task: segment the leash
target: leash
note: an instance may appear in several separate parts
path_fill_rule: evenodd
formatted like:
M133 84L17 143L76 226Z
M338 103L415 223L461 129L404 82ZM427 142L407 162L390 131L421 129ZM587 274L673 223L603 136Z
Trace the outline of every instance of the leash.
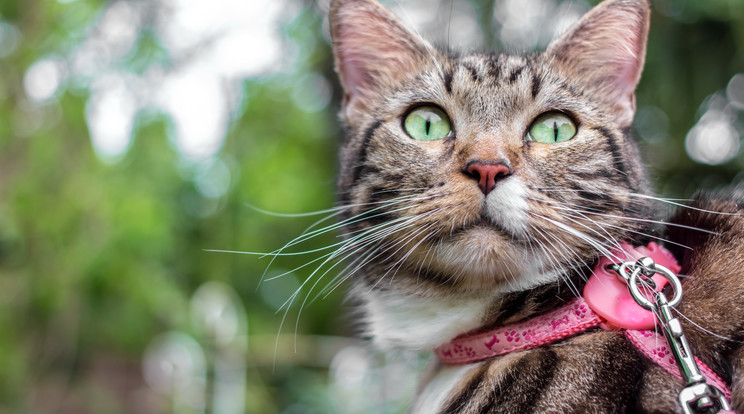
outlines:
M647 357L667 372L682 379L684 386L678 397L684 414L717 413L732 413L729 402L731 391L728 385L708 367L692 354L680 322L670 311L682 300L682 286L676 273L680 268L673 256L664 248L652 242L647 246L635 247L622 243L622 252L615 252L614 257L625 257L632 259L617 263L606 257L600 259L585 287L583 297L577 298L559 308L529 320L496 328L488 331L460 336L433 350L441 362L450 365L468 364L518 351L553 343L595 327L607 330L623 330L624 335ZM669 284L674 292L669 301L662 291ZM654 330L657 325L662 329L663 337Z

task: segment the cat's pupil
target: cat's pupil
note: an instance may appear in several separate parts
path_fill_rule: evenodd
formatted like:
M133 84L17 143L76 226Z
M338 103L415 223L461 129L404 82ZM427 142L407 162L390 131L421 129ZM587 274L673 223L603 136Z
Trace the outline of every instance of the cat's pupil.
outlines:
M554 121L553 123L554 139L557 143L558 139L558 135L559 131L558 129L557 122Z
M425 129L426 135L430 135L430 131L431 123L430 119L427 119L425 125Z

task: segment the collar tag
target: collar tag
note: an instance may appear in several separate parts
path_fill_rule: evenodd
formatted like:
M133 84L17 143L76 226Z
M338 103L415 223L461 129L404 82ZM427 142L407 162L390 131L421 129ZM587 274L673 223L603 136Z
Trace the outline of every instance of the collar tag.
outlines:
M613 259L603 256L598 262L584 289L583 296L590 308L605 320L601 326L606 329L653 330L656 324L656 319L654 313L641 307L632 296L628 288L628 284L615 273L606 268L615 261L637 260L642 257L649 257L659 264L669 269L676 274L681 269L672 255L663 247L651 242L647 246L633 247L626 243L621 243L622 250L614 250ZM669 282L662 275L656 274L652 279L656 286L656 291L661 291ZM647 296L651 299L651 292Z

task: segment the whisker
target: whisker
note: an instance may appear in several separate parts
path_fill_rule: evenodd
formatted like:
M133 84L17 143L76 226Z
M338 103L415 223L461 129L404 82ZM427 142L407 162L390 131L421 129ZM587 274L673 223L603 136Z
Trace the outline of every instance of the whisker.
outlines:
M592 214L602 217L615 219L648 223L669 226L686 229L719 236L721 235L720 233L710 230L674 223L664 221L627 216L620 216L612 214L597 212L599 211L591 211ZM528 199L539 202L552 205L564 205L568 207L573 206L581 208L585 207L569 203L562 203L552 200L546 200L530 197Z
M654 239L659 241L691 250L692 248L683 244L679 243L651 234L625 227L621 227L610 223L599 223L584 214L581 210L577 209L559 208L558 209L566 212L568 216L573 217L577 214L596 225L599 228L604 230L602 226L616 229L621 231L639 235ZM618 249L622 250L619 244L609 233L605 231L608 236L612 237Z
M553 250L558 251L565 261L559 261L557 257L550 251L546 247L540 240L536 240L539 245L538 247L544 252L545 252L548 258L553 264L554 271L565 267L560 264L563 263L574 271L579 271L578 267L580 263L586 265L583 261L568 256L554 245L548 238L549 237L562 244L569 252L571 249L567 244L555 236L534 226L530 225L534 230L542 235L551 246L553 246ZM569 288L577 297L582 296L577 286L568 278L563 279L568 282Z
M377 225L362 232L340 243L342 245L337 250L312 261L314 262L324 259L322 263L310 274L293 295L281 306L285 308L285 317L292 304L299 294L327 263L346 252L345 256L327 269L314 281L300 306L295 327L295 332L297 332L302 311L306 305L313 291L324 277L333 269L356 251L363 247L368 240L381 240L394 233L402 231L415 225L417 221L426 216L434 213L434 210L424 213L409 217L402 217ZM283 317L280 329L281 330L285 318Z
M279 330L280 333L283 326L290 308L299 294L327 263L339 255L344 249L343 245L340 249L320 258L326 258L300 285L298 288L282 306L285 308L284 314L280 323ZM319 277L313 284L310 290L303 301L298 312L297 322L295 328L295 350L296 348L296 334L298 327L300 317L308 298L314 287L316 287L322 278ZM384 223L378 227L388 226L399 223L395 221ZM359 241L353 239L348 241L347 240L347 245L351 245ZM374 227L370 231L380 232L380 228ZM363 233L356 237L370 236ZM410 218L404 218L403 220L410 220Z
M319 292L313 300L322 295L325 300L332 292L346 280L370 262L379 251L379 250L387 245L380 245L378 240L378 244L373 247L368 247L368 251L363 255L356 258L343 269L328 283L324 289Z
M726 341L736 343L744 343L744 341L738 340L718 334L703 327L699 324L693 321L681 312L675 308L672 308L675 312L677 314L699 329L713 336Z
M629 193L630 196L648 199L672 205L690 210L721 215L728 216L741 216L743 213L732 213L709 210L682 204L675 201L693 201L691 200L680 200L668 199L637 193Z
M609 242L612 247L618 250L622 250L621 244L607 231L598 223L594 220L583 215L584 214L579 213L583 218L589 221L593 224L597 226L598 229L604 233L604 235L600 233L596 230L580 222L572 212L564 215L568 220L594 233L599 237L603 237L608 236L604 239Z
M274 256L266 267L258 283L257 289L264 280L268 270L273 263L277 255L290 247L304 242L318 236L358 222L385 215L392 214L410 208L405 206L404 207L371 215L367 215L373 212L409 201L417 201L424 200L441 196L447 193L442 193L423 197L415 195L411 196L404 196L381 202L365 203L350 205L350 207L383 204L379 206L348 218L339 222L311 232L306 231L280 248L269 254Z
M597 241L583 233L565 224L533 212L527 212L532 216L540 218L562 229L587 243L596 249L601 254L616 260L620 259L609 249L600 242Z
M704 209L681 203L681 201L694 201L694 199L680 199L659 197L647 194L617 191L613 194L623 195L656 201L662 203L671 205L682 208L706 213L730 216L737 216L744 215L741 213L733 213ZM531 187L537 190L543 191L566 192L577 192L586 191L586 190L555 187ZM604 191L612 192L610 188Z
M310 212L302 213L280 213L267 210L263 209L259 207L246 202L242 204L253 210L263 214L275 217L296 218L315 216L323 214L332 213L337 214L350 207L346 206L339 206L327 209Z
M401 268L403 264L418 247L429 238L430 234L427 234L420 240L404 255L394 264L389 269L397 269L391 277L390 284L392 282L399 269ZM411 235L409 235L405 241L401 240L404 244L408 242L408 240L412 240L416 238L421 234L427 231L437 223L430 223L430 224ZM403 246L398 249L399 250L390 255L393 257ZM386 276L389 271L388 271L380 280Z

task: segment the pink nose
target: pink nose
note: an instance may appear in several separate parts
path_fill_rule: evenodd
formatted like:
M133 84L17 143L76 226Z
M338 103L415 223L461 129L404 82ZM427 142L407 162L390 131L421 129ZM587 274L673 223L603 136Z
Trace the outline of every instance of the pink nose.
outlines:
M494 189L497 182L511 174L510 168L506 165L502 163L493 163L477 162L468 163L464 172L471 177L478 181L478 185L482 192L487 195Z

